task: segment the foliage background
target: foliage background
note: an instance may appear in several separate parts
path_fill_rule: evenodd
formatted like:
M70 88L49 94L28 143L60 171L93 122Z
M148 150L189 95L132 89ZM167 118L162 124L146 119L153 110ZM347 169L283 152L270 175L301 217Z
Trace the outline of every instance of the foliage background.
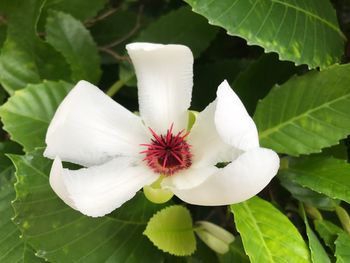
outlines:
M349 140L350 128L350 48L347 38L350 33L350 0L234 0L187 0L183 2L175 0L89 0L0 0L0 103L0 115L2 123L0 150L0 262L154 262L350 262L350 220L349 216L350 190ZM236 237L227 254L217 255L199 239L188 240L180 234L178 242L197 247L196 252L188 257L177 257L161 251L143 233L150 218L164 207L152 204L145 199L142 193L112 214L98 219L86 217L64 205L49 187L47 176L52 162L42 157L46 129L59 103L78 80L84 79L96 84L117 101L131 110L137 110L136 78L125 51L125 44L136 41L185 44L191 48L195 57L192 109L199 111L215 98L216 86L226 78L244 103L257 124L261 145L277 151L282 159L280 173L260 195L245 202L227 207L206 208L187 205L193 221L206 220L213 222L231 231ZM165 223L165 231L177 231L176 226L170 226ZM182 204L179 200L174 199L171 203ZM194 235L191 227L187 234Z

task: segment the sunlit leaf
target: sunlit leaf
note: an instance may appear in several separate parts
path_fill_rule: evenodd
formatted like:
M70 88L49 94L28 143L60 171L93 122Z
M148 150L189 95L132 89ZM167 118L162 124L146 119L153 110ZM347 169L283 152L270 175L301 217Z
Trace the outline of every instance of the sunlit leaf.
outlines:
M233 1L229 0L213 1L195 0L184 0L191 5L194 11L202 15L208 19L210 24L216 25L222 27L227 30L228 34L238 36L245 38L250 45L258 45L263 47L266 52L277 52L282 60L290 60L298 64L306 64L312 68L319 67L324 68L339 61L342 54L345 37L339 28L335 12L328 0L319 0L299 1L287 0L283 1L279 0L254 0L252 1L240 0Z
M285 215L268 202L257 197L253 197L247 201L237 204L231 205L231 210L233 213L236 226L241 236L243 242L244 248L252 263L257 263L264 262L268 263L285 262L310 262L310 257L308 249L303 239L298 231Z
M340 233L338 237L335 242L336 249L335 251L335 255L337 260L336 263L346 263L350 262L350 235L347 233Z
M173 205L175 206L170 206L160 211L151 218L144 233L154 244L156 246L160 249L171 254L179 256L184 256L193 254L196 248L196 241L193 229L191 214L185 207L177 205Z
M350 101L350 64L333 66L321 72L314 71L299 77L292 78L282 85L276 87L258 104L254 118L258 128L260 141L262 146L274 149L275 151L292 155L306 154L320 152L322 148L337 144L342 139L350 134L350 109L349 105Z

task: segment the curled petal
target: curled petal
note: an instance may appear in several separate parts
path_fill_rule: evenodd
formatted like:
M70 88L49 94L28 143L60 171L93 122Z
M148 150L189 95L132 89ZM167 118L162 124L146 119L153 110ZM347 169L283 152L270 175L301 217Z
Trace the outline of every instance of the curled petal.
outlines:
M79 164L85 166L100 164L116 156L136 156L140 150L139 144L149 140L146 129L143 125L140 118L129 111L114 101L93 85L85 81L80 81L72 90L63 101L58 108L49 126L46 136L46 142L47 146L44 155L52 159L58 156L63 160Z
M274 151L262 148L257 148L241 154L237 159L196 187L191 189L182 190L173 188L172 190L179 198L188 203L199 205L206 205L211 206L232 204L244 201L259 193L270 181L277 173L279 166L279 157Z
M234 147L245 151L259 147L258 134L257 129L254 122L247 112L244 106L238 97L234 92L226 81L225 81L219 85L217 92L217 105L215 115L215 120L216 128L223 141L228 144Z
M188 137L188 142L191 146L191 152L193 156L192 160L194 164L205 165L214 165L220 162L227 162L231 161L243 152L224 142L218 134L214 120L217 104L217 100L216 100L208 105L203 111L199 113Z
M86 215L94 217L102 216L111 212L133 197L143 186L151 184L159 177L141 164L137 160L125 157L121 157L112 160L102 165L76 170L63 169L60 159L56 158L52 167L50 174L50 185L58 196L68 205Z
M138 83L138 90L140 114L146 124L160 134L165 134L171 124L174 124L174 130L178 131L186 128L188 115L187 110L190 105L193 82L193 57L192 53L188 47L181 45L166 45L146 43L132 43L126 47L133 63L136 72Z

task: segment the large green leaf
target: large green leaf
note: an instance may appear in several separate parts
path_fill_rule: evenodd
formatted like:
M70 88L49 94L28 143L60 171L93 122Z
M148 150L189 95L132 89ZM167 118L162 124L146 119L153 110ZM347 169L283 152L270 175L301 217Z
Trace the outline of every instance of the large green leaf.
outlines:
M337 144L339 140L344 138L350 134L350 109L349 105L350 101L350 64L334 66L321 72L314 71L299 77L295 77L291 79L284 84L276 87L258 104L254 118L258 128L261 145L265 147L271 148L278 152L293 155L306 154L320 152L322 148Z
M46 39L52 46L64 56L71 67L72 73L72 81L78 81L82 79L89 81L93 83L97 83L101 74L100 67L100 61L96 45L93 40L90 34L81 22L72 17L71 15L56 11L50 11L47 19L46 30L47 35Z
M194 232L193 228L192 219L190 212L184 207L179 205L175 205L164 208L156 214L150 219L144 232L145 235L160 249L171 254L178 256L185 256L193 254L196 249L196 241Z
M0 82L8 93L12 94L16 90L24 88L29 83L39 83L41 79L60 80L69 80L69 68L63 57L49 45L38 38L36 31L36 23L41 11L43 1L39 0L18 1L6 0L6 13L8 17L8 24L6 40L3 47L0 58Z
M291 159L288 169L283 169L279 172L283 175L287 177L291 180L305 187L307 187L317 192L322 193L332 198L339 199L350 203L350 165L344 160L335 159L330 157L315 156L317 157L309 157L296 160Z
M193 0L184 0L191 5L194 11L206 17L211 24L220 26L227 30L228 34L238 36L245 38L250 45L258 45L263 47L267 53L271 51L277 52L282 60L290 60L298 64L306 64L312 68L319 67L324 68L339 61L342 54L345 37L339 28L335 12L328 0L311 0L307 1L299 0L255 0L251 1L241 0L227 0L215 1Z
M13 216L13 209L11 203L15 196L15 193L12 181L7 179L3 178L3 172L1 172L0 176L0 244L0 262L9 263L15 262L30 263L37 263L45 261L35 256L32 248L28 246L24 240L20 238L20 231L12 221L11 219Z
M236 226L242 237L244 248L252 263L259 262L269 263L286 262L294 263L297 262L310 262L310 258L308 249L298 230L294 226L285 215L268 202L257 197L253 197L247 201L237 204L231 205L231 211L233 212Z
M0 116L4 125L4 129L11 135L12 140L20 143L24 147L25 151L33 150L36 147L45 146L44 140L47 128L54 114L56 109L61 101L66 96L72 85L62 81L59 82L45 81L40 84L31 84L26 88L15 92L15 93L4 105L0 107Z
M52 262L163 262L164 257L142 233L146 226L147 221L159 207L149 202L140 194L117 210L112 215L99 218L87 217L72 209L61 201L49 186L48 175L52 162L42 157L42 153L39 151L25 156L11 155L10 157L16 167L17 182L15 186L16 192L16 199L14 205L16 215L14 220L21 230L24 240L36 249L38 255Z
M350 235L347 233L340 233L335 243L336 248L335 255L337 259L336 263L346 263L350 262Z

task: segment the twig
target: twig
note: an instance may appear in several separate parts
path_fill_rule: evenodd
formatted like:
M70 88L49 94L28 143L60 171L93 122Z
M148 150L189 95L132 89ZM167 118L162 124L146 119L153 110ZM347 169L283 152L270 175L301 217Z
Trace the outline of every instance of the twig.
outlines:
M111 9L110 9L98 16L96 16L96 17L86 21L85 23L84 21L84 23L86 27L90 27L96 23L97 22L106 18L115 13L118 9L119 8L113 8Z
M103 47L99 47L98 50L99 50L106 53L110 55L118 61L126 61L130 63L131 63L130 58L127 56L123 56L119 54L113 50L109 48Z

